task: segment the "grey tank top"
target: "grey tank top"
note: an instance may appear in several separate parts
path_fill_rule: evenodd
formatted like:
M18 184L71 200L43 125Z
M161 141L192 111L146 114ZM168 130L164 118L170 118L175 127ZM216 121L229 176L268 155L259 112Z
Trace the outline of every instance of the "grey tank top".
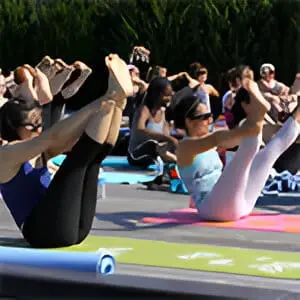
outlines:
M142 107L141 107L137 109L137 110L134 114L131 129L131 133L130 137L128 151L133 151L137 146L146 141L150 138L142 135L137 135L137 127L138 121L140 117ZM156 132L163 133L164 124L164 120L159 121L161 122L155 122L152 118L148 120L146 127L151 130Z

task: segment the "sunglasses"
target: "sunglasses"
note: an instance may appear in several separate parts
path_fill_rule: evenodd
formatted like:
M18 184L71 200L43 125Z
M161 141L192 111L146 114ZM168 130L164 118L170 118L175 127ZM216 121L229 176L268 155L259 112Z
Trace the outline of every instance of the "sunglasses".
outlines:
M207 74L207 71L203 70L202 70L198 72L198 76L202 75Z
M31 132L35 132L39 130L38 129L42 128L42 123L40 123L36 125L30 123L26 123L21 125L27 130Z
M208 119L213 117L213 114L211 113L206 113L204 114L196 114L189 117L190 120L208 120Z

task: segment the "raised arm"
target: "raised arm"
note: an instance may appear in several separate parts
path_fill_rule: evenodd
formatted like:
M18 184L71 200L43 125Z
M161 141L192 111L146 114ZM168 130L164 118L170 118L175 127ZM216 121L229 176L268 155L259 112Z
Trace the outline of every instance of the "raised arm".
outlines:
M209 93L211 96L219 97L220 96L219 92L211 85L209 84L205 85L207 86Z
M180 73L173 75L167 77L167 78L169 81L173 81L181 77L185 76L186 73L184 72L180 72Z

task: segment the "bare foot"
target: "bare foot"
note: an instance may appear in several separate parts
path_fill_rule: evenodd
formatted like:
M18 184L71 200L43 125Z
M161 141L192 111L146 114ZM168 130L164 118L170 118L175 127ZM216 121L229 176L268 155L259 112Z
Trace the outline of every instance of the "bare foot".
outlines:
M108 90L107 88L106 96L111 95L115 93L113 100L117 102L122 101L128 97L133 95L133 86L128 68L125 62L116 54L111 54L105 58L105 61L109 71Z
M29 99L33 99L37 101L38 101L38 97L36 92L33 86L33 76L27 71L29 75L27 75L28 77L22 82L18 85L17 86L14 92L14 97L20 98L25 100Z
M71 97L76 94L81 87L92 72L92 69L90 68L85 64L79 61L77 61L73 63L74 70L70 78L63 89L62 90L62 96L66 99L70 98Z
M60 92L62 88L66 82L70 77L74 69L72 66L68 66L68 67L61 69L63 70L58 71L54 77L49 80L52 94L55 95ZM55 64L60 67L62 67L58 64Z
M53 71L54 60L49 57L50 56L45 56L41 61L41 62L37 64L36 68L37 68L43 72L47 77L49 79L53 77L55 73L53 75L52 69Z
M49 81L47 77L42 71L37 68L35 70L36 74L35 81L35 87L34 87L38 97L38 99L41 105L44 105L52 101L53 100L53 96L51 92L51 89Z

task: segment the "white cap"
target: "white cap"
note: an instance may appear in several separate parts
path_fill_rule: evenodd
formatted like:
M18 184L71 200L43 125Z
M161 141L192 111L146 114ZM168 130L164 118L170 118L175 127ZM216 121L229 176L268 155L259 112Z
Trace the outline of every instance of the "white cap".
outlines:
M260 74L262 77L267 70L268 69L273 72L275 72L275 66L272 64L268 63L264 63L260 68Z

